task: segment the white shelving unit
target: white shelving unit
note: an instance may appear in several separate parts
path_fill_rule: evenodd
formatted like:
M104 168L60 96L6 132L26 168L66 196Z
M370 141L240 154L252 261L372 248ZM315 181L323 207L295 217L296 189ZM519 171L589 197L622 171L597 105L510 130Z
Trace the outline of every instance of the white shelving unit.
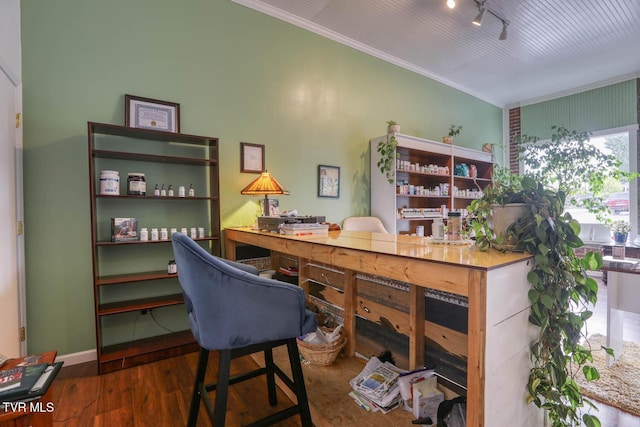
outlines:
M371 139L370 143L371 157L371 215L380 218L389 232L396 234L414 234L418 225L424 226L425 235L431 235L431 225L435 216L441 216L440 210L443 205L448 211L465 209L472 200L480 195L480 190L490 184L493 167L493 154L480 151L397 133L395 136L398 142L396 153L397 165L394 182L390 183L377 167L380 156L377 150L378 144L387 139L386 135ZM455 175L456 166L461 164L474 165L477 170L477 178ZM412 191L405 189L405 183Z

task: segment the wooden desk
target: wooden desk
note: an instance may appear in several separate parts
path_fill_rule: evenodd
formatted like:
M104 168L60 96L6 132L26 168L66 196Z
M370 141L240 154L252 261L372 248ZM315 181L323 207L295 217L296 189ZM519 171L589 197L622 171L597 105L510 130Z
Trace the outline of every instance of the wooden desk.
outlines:
M531 256L524 254L505 254L494 251L481 252L471 246L428 245L423 238L363 232L333 231L327 237L309 236L284 236L241 227L227 229L225 247L227 259L235 259L236 246L246 244L265 248L297 258L299 265L299 282L308 294L318 282L332 282L323 294L341 309L349 342L345 352L353 357L362 340L356 328L357 320L367 319L374 323L389 323L398 335L408 337L408 369L423 366L425 359L425 343L429 341L451 353L456 352L466 361L467 419L468 426L509 427L515 425L537 427L544 425L542 412L533 405L525 405L526 388L529 372L529 347L537 335L537 329L528 323L529 303L527 293L530 288L525 276L530 269ZM431 289L468 299L467 334L456 333L426 321L425 295ZM394 281L406 285L407 308L393 308L397 301L387 305L376 303L359 291L363 273L376 279L366 282L368 287L378 279ZM384 295L395 295L393 288Z
M640 265L640 259L634 259L616 260L609 256L604 257L605 263L602 269L607 272L607 340L606 345L614 350L614 355L616 359L623 355L623 336L624 312L640 313L640 269L634 268L634 264ZM611 366L615 361L614 357L607 355L607 366Z
M0 427L48 427L52 426L53 415L52 411L47 410L53 406L52 391L53 387L51 385L46 393L37 401L41 404L41 410L37 412L32 412L29 404L23 409L13 412L5 412L0 405ZM56 351L50 351L42 354L38 363L54 363L57 353ZM7 361L1 368L6 369L11 368L22 362L25 358L15 358Z

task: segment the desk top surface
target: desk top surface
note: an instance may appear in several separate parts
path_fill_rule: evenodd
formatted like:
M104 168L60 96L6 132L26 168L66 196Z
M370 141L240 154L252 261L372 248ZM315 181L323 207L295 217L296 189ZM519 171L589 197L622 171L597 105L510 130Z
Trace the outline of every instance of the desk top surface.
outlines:
M619 272L633 274L640 274L640 259L630 258L620 259L614 258L611 256L604 256L603 259L603 265L602 270L615 272Z
M485 252L480 250L472 244L457 245L437 243L433 243L424 237L378 233L350 231L331 231L328 235L292 236L260 231L251 227L233 227L226 230L249 233L255 235L301 241L320 245L378 253L464 266L483 269L491 269L532 258L531 254L521 253L504 253L494 250Z

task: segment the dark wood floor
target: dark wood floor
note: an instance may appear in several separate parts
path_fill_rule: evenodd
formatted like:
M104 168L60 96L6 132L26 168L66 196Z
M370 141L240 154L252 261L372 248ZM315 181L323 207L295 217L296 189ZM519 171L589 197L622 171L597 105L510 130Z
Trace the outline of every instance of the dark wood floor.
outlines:
M143 426L156 427L185 426L188 412L198 352L98 376L96 362L80 364L63 368L54 383L54 426L65 427L114 427ZM278 407L269 406L264 376L232 386L229 395L229 404L232 410L227 412L227 426L245 425L255 420L290 406L292 402L278 389ZM233 361L231 375L257 367L256 363L247 356ZM217 355L213 351L210 356L207 382L212 382L216 371ZM277 424L282 427L300 426L299 418L295 417ZM207 416L202 410L198 420L198 426L211 426Z
M184 426L187 416L194 372L197 360L197 353L186 355L104 375L97 376L96 363L90 363L64 367L54 383L54 425L59 427L114 426ZM227 415L228 425L239 426L288 406L290 402L283 394L279 394L279 405L276 410L268 405L264 380L260 378L232 386L229 399L231 409ZM640 427L640 418L600 403L598 416L604 427ZM598 303L594 310L594 316L588 321L588 334L606 334L606 287L601 285ZM626 313L624 340L640 342L640 315ZM238 372L257 366L249 357L234 361L233 369ZM299 426L299 420L296 416L277 425L282 427ZM212 352L209 362L209 373L215 373L217 360L216 354ZM210 426L209 420L202 411L198 426Z

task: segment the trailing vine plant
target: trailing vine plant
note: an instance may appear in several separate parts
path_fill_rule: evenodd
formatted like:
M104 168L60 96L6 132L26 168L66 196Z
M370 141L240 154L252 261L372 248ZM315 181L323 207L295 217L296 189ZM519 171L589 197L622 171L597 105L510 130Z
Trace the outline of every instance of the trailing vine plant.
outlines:
M377 166L387 179L389 183L394 183L395 178L396 156L397 140L394 133L389 130L393 125L397 125L396 121L390 120L392 121L387 121L388 129L386 140L380 141L377 147L377 151L380 155L380 158L377 163Z
M590 410L596 408L591 401L584 397L575 379L577 375L584 375L589 382L600 378L597 369L592 365L593 359L591 348L583 343L585 322L593 315L588 306L596 304L598 288L597 282L587 275L587 271L602 267L602 256L597 253L588 253L583 257L576 256L574 250L584 244L579 237L580 225L569 213L564 211L565 193L561 190L550 189L531 176L509 176L509 171L504 169L498 170L504 175L498 187L488 189L482 198L474 201L469 208L475 219L471 224L476 236L476 242L481 249L503 248L501 240L496 240L489 223L491 204L516 200L522 201L527 208L524 214L507 229L505 238L515 243L515 249L525 251L534 255L536 263L526 277L531 286L528 296L531 306L529 322L539 328L539 336L531 346L532 365L527 386L528 394L527 401L545 410L553 427L577 426L600 427L600 421ZM611 349L604 349L611 355Z

